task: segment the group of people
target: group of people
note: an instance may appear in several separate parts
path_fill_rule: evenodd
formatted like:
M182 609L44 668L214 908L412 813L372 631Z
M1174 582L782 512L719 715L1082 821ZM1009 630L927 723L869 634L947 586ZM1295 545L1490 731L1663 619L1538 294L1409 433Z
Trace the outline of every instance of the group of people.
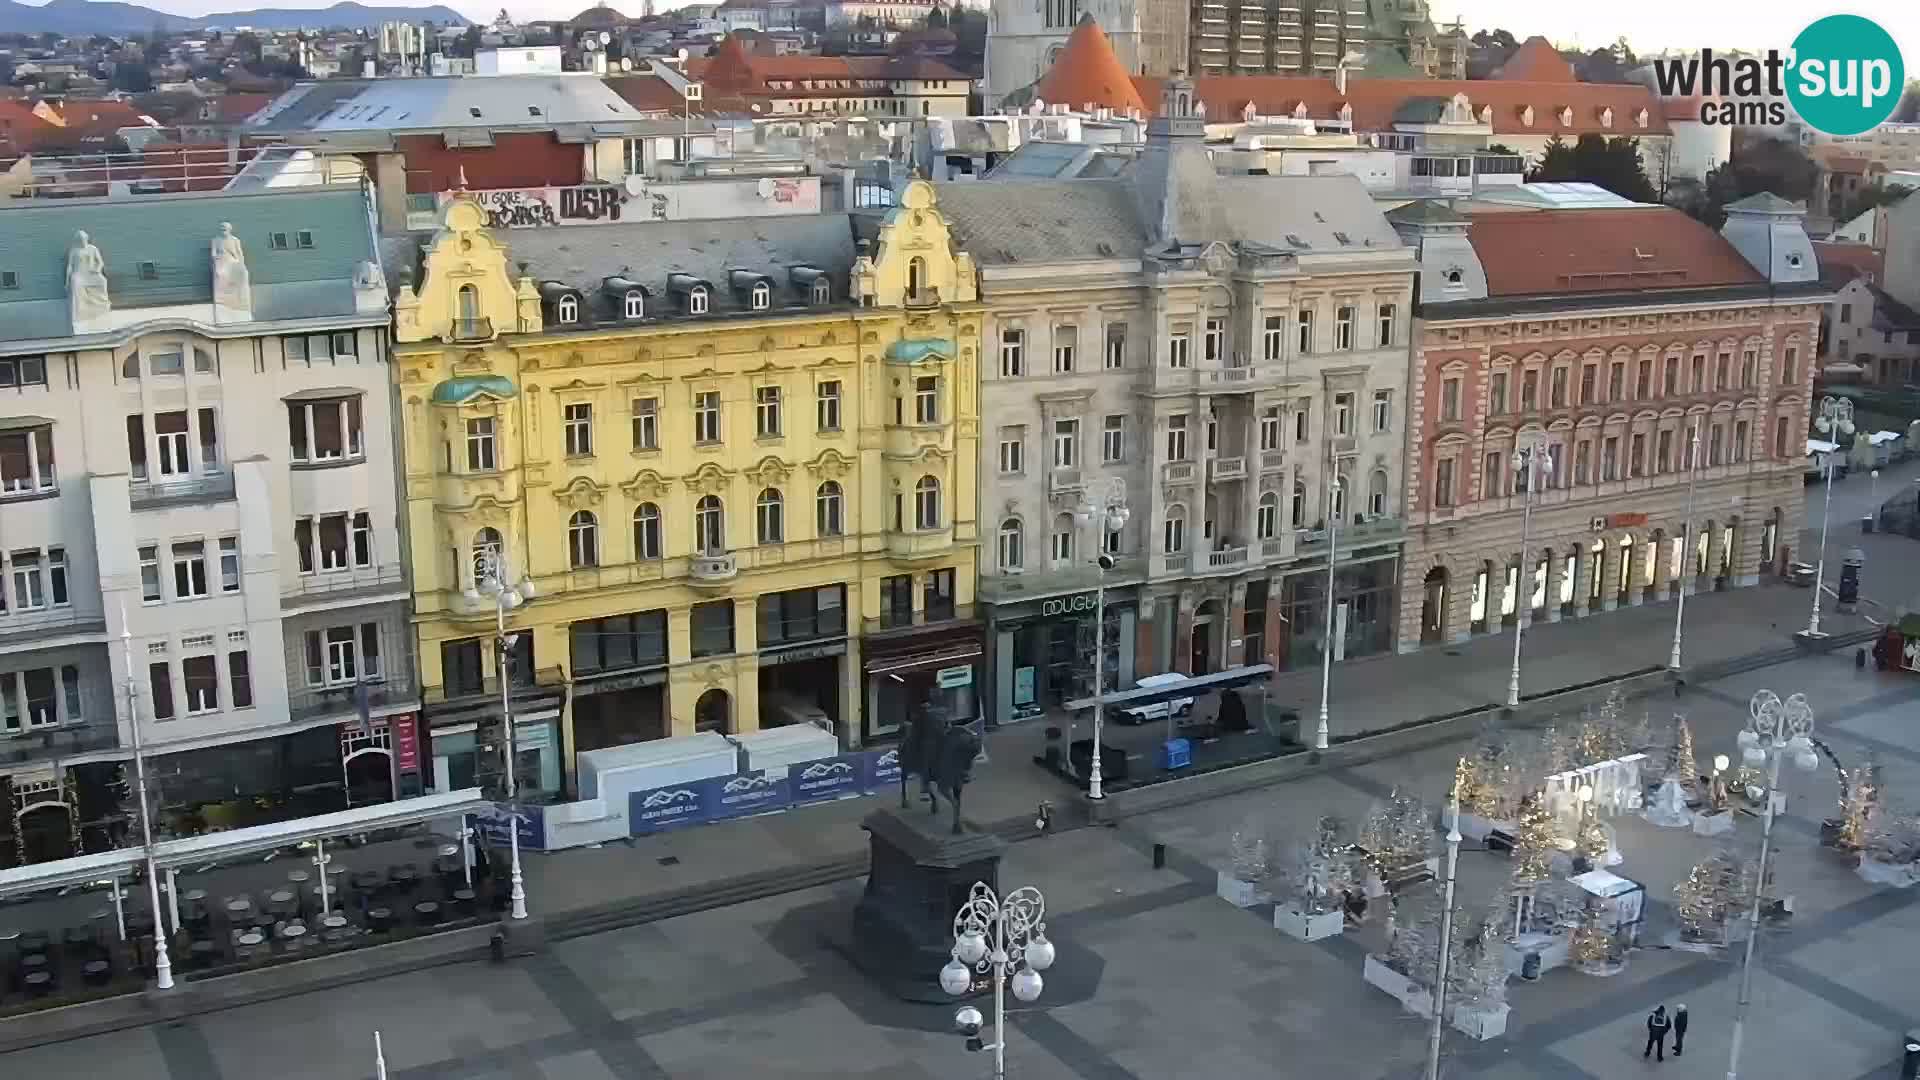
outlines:
M1643 1057L1653 1057L1659 1061L1664 1061L1667 1036L1670 1032L1673 1037L1673 1049L1676 1057L1682 1055L1688 1024L1688 1013L1686 1004L1682 1003L1676 1005L1670 1017L1665 1005L1657 1006L1649 1016L1646 1023L1648 1035Z

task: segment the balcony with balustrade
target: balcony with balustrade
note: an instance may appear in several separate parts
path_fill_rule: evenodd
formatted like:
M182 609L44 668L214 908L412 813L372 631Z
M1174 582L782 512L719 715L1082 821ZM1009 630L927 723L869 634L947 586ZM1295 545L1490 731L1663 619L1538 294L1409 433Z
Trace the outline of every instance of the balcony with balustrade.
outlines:
M699 554L689 558L687 566L687 579L690 586L697 589L725 589L737 578L739 571L738 561L732 553L714 554Z
M1208 475L1210 481L1243 480L1248 475L1247 457L1239 455L1232 456L1216 456L1208 460Z
M394 565L304 574L282 584L282 610L289 613L307 608L344 606L365 602L407 598L408 590L403 566Z
M954 545L954 531L951 525L937 528L891 531L887 534L886 545L889 557L900 563L912 563L932 560L950 555Z
M233 501L236 497L235 478L231 472L225 470L147 480L135 480L128 487L130 508L136 511L157 510L180 506Z

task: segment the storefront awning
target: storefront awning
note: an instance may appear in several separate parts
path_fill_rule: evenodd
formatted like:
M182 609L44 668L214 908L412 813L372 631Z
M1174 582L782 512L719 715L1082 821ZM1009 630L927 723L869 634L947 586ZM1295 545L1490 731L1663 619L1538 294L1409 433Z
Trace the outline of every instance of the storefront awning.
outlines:
M144 857L141 849L133 848L112 851L0 870L0 897L94 883L116 877L127 878Z

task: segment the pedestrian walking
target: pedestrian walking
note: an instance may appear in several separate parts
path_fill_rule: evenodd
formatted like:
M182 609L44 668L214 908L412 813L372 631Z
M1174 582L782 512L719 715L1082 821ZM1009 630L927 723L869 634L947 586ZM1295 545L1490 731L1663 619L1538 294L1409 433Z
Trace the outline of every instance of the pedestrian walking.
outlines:
M1672 1020L1672 1031L1674 1038L1675 1057L1682 1056L1684 1040L1687 1029L1689 1016L1687 1007L1684 1003L1680 1003L1676 1005Z
M1665 1005L1657 1006L1649 1016L1646 1023L1648 1035L1646 1044L1642 1058L1657 1055L1656 1060L1663 1062L1666 1038L1672 1024L1666 1012Z

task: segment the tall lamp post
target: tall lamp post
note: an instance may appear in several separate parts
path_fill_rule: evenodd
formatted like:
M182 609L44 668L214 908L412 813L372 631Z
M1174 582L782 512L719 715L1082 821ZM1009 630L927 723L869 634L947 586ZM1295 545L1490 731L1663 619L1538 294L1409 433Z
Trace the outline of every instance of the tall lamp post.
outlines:
M506 631L506 614L534 598L536 592L531 580L509 583L504 549L484 549L475 557L475 587L466 591L466 599L475 604L491 597L496 609L496 651L503 717L506 784L510 810L508 829L511 875L511 918L517 920L528 918L518 836L519 820L516 763L517 750L511 707L511 687L508 673L510 652L515 638Z
M1534 564L1529 549L1531 511L1535 497L1540 488L1541 474L1551 474L1553 467L1553 448L1541 438L1523 447L1516 447L1513 456L1513 466L1522 486L1523 516L1519 562L1515 575L1515 628L1507 704L1509 708L1516 708L1520 702L1520 662L1523 629L1531 612L1532 581Z
M1701 464L1700 445L1700 424L1697 419L1691 431L1688 453L1689 475L1682 543L1681 575L1670 657L1668 667L1672 670L1679 670L1682 663L1682 633L1686 595L1686 569L1693 565L1693 538L1695 499L1698 476ZM1662 553L1655 552L1655 559L1662 557Z
M1433 1015L1431 1019L1426 1076L1427 1080L1439 1080L1440 1053L1442 1041L1450 960L1458 854L1462 836L1458 829L1459 807L1459 784L1455 783L1452 798L1450 830L1446 838L1448 846L1447 873L1443 906L1440 944L1433 1001Z
M1834 466L1840 455L1841 440L1854 434L1853 407L1850 399L1826 395L1819 403L1813 426L1823 434L1831 434L1837 450L1827 455L1823 467L1823 482L1826 488L1822 515L1821 546L1813 592L1811 613L1806 637L1821 637L1819 625L1822 596Z
M137 686L131 644L132 637L122 608L122 645L127 668L127 696L137 798L154 931L155 957L155 987L163 991L174 986L168 949L166 922L161 905L159 890L159 876L154 857L154 843L148 796L141 725L137 707Z
M1744 949L1739 992L1731 1039L1727 1080L1737 1080L1746 1018L1750 1009L1752 962L1758 935L1762 896L1766 883L1781 764L1789 756L1802 771L1814 771L1820 763L1810 738L1814 725L1813 713L1805 695L1796 692L1783 702L1774 692L1762 689L1750 700L1750 720L1737 738L1747 764L1753 766L1767 765L1767 781L1761 848L1750 905L1748 934Z
M1107 550L1107 536L1121 533L1130 517L1130 510L1126 504L1124 482L1115 476L1110 486L1105 507L1097 507L1090 500L1082 503L1075 513L1076 520L1083 528L1098 521L1103 526L1097 538L1095 559L1097 570L1093 688L1094 692L1092 751L1088 795L1091 800L1103 800L1101 746L1104 711L1104 591L1106 574L1114 565L1114 560Z
M1329 480L1328 497L1328 552L1324 626L1322 648L1323 656L1320 707L1314 749L1324 751L1329 747L1329 705L1331 665L1334 648L1333 633L1336 587L1337 539L1343 481L1336 471Z
M1020 1002L1031 1003L1040 996L1044 984L1040 973L1052 965L1056 949L1044 935L1045 900L1040 891L1030 886L1018 888L1001 897L985 882L976 882L954 920L955 941L950 962L940 970L940 984L949 995L960 996L973 990L975 972L992 975L994 992L994 1042L988 1047L977 1038L984 1021L971 1005L958 1011L954 1022L969 1039L969 1050L991 1049L994 1053L994 1078L1005 1078L1005 992L1009 987Z

